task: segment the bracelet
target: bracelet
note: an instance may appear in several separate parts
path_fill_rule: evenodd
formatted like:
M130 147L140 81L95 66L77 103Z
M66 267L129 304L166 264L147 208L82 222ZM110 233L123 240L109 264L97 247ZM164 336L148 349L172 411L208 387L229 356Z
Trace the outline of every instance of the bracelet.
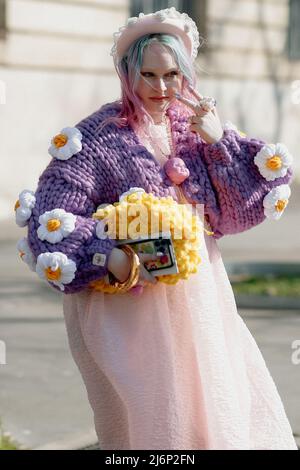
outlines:
M113 287L117 289L115 293L124 293L136 285L139 279L140 271L140 261L138 256L132 248L128 245L124 245L120 247L129 257L131 265L130 268L131 268L130 273L128 279L122 282L118 281L111 273L109 273L110 283Z
M129 256L131 264L130 269L130 274L127 280L123 282L119 282L116 278L111 285L116 288L118 293L125 293L137 284L139 278L140 270L140 261L138 256L132 248L128 245L122 245L121 249Z

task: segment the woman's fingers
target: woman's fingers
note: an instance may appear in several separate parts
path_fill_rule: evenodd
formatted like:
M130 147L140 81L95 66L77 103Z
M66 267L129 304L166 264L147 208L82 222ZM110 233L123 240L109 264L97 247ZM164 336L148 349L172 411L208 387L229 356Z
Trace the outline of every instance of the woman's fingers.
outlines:
M219 120L220 122L220 120L217 110L216 105L212 110L212 111L214 114Z
M158 282L156 278L149 272L147 270L144 265L141 265L140 270L140 279L144 281L148 282L152 284L156 284Z
M195 124L202 123L203 121L203 116L193 115L188 118L188 120L191 124Z
M138 253L139 258L141 262L140 269L140 279L147 281L153 284L155 284L158 282L156 278L145 268L144 263L144 262L157 259L157 255L155 254Z
M203 94L202 96L195 88L193 88L190 84L189 87L188 87L190 91L197 99L201 100L203 98Z
M203 99L204 102L203 107L198 103L191 100L182 96L182 95L177 92L176 91L175 95L177 99L185 104L194 111L195 115L201 117L205 115L211 111L217 118L218 116L216 109L216 101L213 98L207 97L203 97L198 91L191 87L189 87L189 88L191 92L199 101ZM211 102L213 102L213 99L214 101L214 106L211 106ZM208 102L208 106L207 104L206 102Z
M199 107L198 112L197 110L197 114L195 114L189 117L188 119L192 119L196 118L194 119L200 118L200 119L207 114L207 111L204 110Z
M175 95L177 99L185 104L192 109L195 113L196 114L201 110L200 106L195 102L184 97L178 93L175 94Z
M199 116L203 117L202 116L206 115L209 111L203 109L200 104L184 97L181 95L176 93L175 95L177 99L185 104L189 107L194 111L195 115Z

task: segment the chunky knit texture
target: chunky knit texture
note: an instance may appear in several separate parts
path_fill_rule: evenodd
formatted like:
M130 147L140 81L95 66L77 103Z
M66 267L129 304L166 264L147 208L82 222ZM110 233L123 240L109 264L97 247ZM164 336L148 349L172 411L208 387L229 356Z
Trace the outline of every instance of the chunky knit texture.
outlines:
M110 252L116 244L115 240L99 240L95 232L96 221L90 217L99 204L117 202L121 194L133 187L141 187L157 196L174 196L173 184L152 154L142 145L133 129L129 126L119 129L115 124L109 124L100 132L96 131L100 122L107 117L118 114L121 106L118 102L106 104L76 125L83 135L82 150L67 160L59 160L54 157L40 177L36 194L36 203L29 221L28 232L29 245L36 257L41 253L58 251L64 253L76 263L77 269L75 279L65 286L65 294L77 292L87 287L90 281L101 278L108 273L107 265ZM176 156L182 158L190 172L190 176L182 183L181 188L187 200L191 203L204 204L206 214L217 239L224 235L242 232L261 223L265 218L263 207L263 199L270 190L276 186L289 183L293 174L290 167L286 176L272 181L267 181L260 173L254 162L254 156L265 145L264 141L242 137L235 130L224 130L221 140L214 144L205 143L199 135L188 130L188 115L179 107L172 105L168 111L171 123ZM61 208L77 216L75 230L60 242L54 244L38 239L39 215L56 208ZM95 252L107 255L104 266L96 266L91 263Z

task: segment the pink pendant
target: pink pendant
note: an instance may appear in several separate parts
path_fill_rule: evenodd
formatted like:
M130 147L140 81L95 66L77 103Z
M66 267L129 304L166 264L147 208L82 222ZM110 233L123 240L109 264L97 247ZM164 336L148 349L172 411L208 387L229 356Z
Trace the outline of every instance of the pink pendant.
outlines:
M164 169L167 175L172 182L176 184L181 184L185 179L189 177L190 173L184 162L181 158L175 157L170 159L164 164Z

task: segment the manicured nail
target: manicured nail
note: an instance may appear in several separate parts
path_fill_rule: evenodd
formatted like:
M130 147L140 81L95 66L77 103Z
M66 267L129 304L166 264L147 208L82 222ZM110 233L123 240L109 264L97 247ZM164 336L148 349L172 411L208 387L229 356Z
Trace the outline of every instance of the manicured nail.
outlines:
M175 96L176 98L180 98L181 96L181 94L177 92L175 92Z

